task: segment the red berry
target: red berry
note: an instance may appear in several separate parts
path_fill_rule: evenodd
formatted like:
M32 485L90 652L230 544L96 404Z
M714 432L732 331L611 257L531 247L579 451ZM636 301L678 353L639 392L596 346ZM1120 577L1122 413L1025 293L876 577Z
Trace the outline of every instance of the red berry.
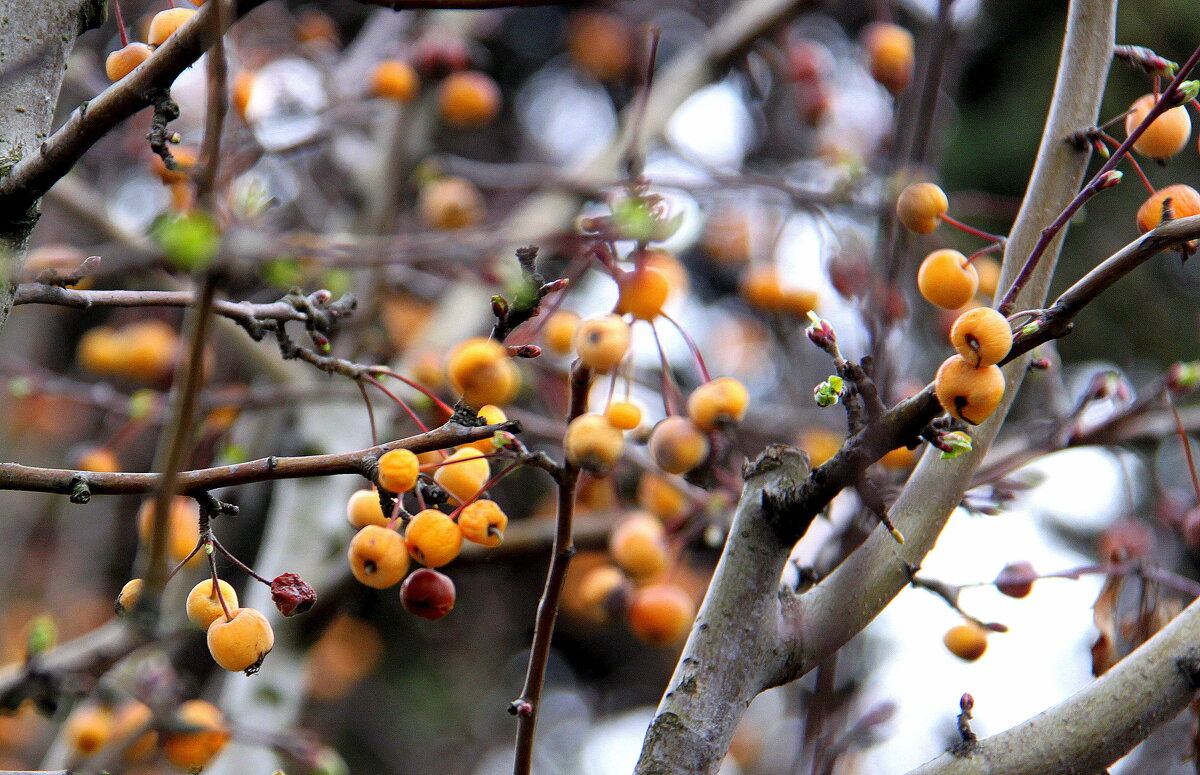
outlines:
M454 608L456 594L453 582L449 577L435 570L427 568L421 568L409 575L402 585L400 594L401 603L407 612L433 621L442 618Z
M1027 561L1019 561L1005 566L998 575L994 583L996 587L1001 593L1014 598L1024 598L1031 593L1033 586L1033 577L1037 575L1034 567Z
M316 594L314 589L297 574L289 573L284 573L274 579L271 583L271 598L283 616L288 617L309 611L316 602Z

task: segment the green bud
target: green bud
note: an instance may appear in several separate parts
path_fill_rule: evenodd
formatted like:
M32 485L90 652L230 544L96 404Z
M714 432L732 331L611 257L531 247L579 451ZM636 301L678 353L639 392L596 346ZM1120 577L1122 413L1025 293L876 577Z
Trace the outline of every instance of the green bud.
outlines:
M823 408L837 404L839 400L841 392L844 386L844 382L842 378L832 374L827 380L817 385L814 389L814 397L818 406Z
M1179 92L1181 96L1178 104L1182 105L1196 98L1200 93L1200 81L1194 80L1183 81L1178 88Z
M941 435L941 441L949 446L951 450L941 452L940 458L946 460L951 460L956 458L965 453L970 452L973 448L972 438L966 432L958 431Z
M29 622L26 636L28 657L33 657L44 653L55 647L58 636L57 626L53 618L47 614L36 617Z
M216 257L222 237L220 227L212 216L202 210L195 210L189 213L160 218L152 229L152 235L170 264L179 269L193 271L204 268Z
M26 377L14 377L9 380L8 385L8 391L11 397L18 399L27 398L33 395L34 389L32 381Z
M129 410L131 419L143 419L149 415L153 409L156 402L156 392L150 389L141 389L131 395L129 401Z

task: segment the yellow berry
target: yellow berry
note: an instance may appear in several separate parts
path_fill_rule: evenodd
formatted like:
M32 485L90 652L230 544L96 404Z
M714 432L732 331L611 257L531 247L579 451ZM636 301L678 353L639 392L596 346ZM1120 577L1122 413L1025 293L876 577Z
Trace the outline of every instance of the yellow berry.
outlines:
M455 452L438 466L434 475L435 482L450 494L452 502L459 503L468 501L476 495L488 481L490 474L489 462L477 448L465 446Z
M668 549L665 532L662 523L653 515L642 513L636 513L623 521L612 531L609 543L609 551L613 561L635 580L653 578L665 570L668 563Z
M665 276L659 270L649 267L627 272L618 277L616 281L619 289L619 296L614 310L616 314L631 314L635 319L652 320L662 314L663 307L670 293L670 286Z
M697 387L687 399L687 414L701 430L709 431L714 430L720 425L739 422L743 419L748 405L749 395L745 387L738 380L728 377L720 377Z
M223 750L231 736L221 711L210 703L202 700L191 700L181 704L174 716L178 726L191 728L192 732L163 732L162 749L165 757L177 767L186 771L202 769Z
M951 628L946 632L943 638L944 645L952 654L966 661L976 661L986 652L988 631L972 622L967 622Z
M861 38L863 46L868 56L868 64L872 77L894 95L900 93L911 83L914 69L914 40L912 34L904 28L890 22L874 22L864 28Z
M419 80L415 69L407 62L393 59L378 63L372 71L371 76L370 89L372 95L389 99L402 103L408 103L415 97L419 88Z
M167 524L167 546L169 556L176 562L180 562L195 549L200 540L199 523L199 507L194 500L185 496L175 496L172 500L169 508ZM152 540L154 501L148 500L143 503L138 515L139 536L144 546L150 546ZM197 552L188 565L198 564L203 558L202 552Z
M782 310L786 293L784 290L774 267L764 266L750 267L743 275L740 284L740 292L747 303L754 307L768 312Z
M991 307L979 307L967 311L956 319L950 333L950 340L958 354L971 365L976 367L996 364L1006 357L1011 349L1013 337L1011 329L1006 317Z
M642 417L641 409L636 404L625 401L618 401L610 404L605 412L605 416L613 427L626 431L635 429L640 425Z
M118 615L124 615L131 611L136 605L140 597L144 584L144 580L140 578L136 578L129 581L123 586L118 595L115 606L115 610Z
M841 448L845 440L843 436L822 427L811 427L804 430L798 442L799 447L808 454L811 466L815 467L824 463L834 456Z
M978 293L989 300L996 294L1001 272L1001 266L998 260L984 256L971 261L976 270L979 278Z
M649 445L651 457L662 471L674 474L683 474L697 467L707 459L710 449L707 437L690 419L678 416L671 416L658 423L651 433Z
M377 525L367 525L361 529L350 542L348 557L351 571L355 578L366 586L378 589L388 588L400 582L408 570L410 563L407 545L403 537L393 530Z
M152 54L152 49L144 43L136 42L131 42L122 48L112 52L106 57L105 66L106 74L110 81L117 82L134 70Z
M458 525L464 538L475 543L490 547L495 547L501 545L508 520L507 516L495 501L481 499L473 502L463 508L458 517Z
M464 341L451 350L446 360L446 372L452 387L462 395L464 401L471 406L507 403L514 395L520 384L519 374L502 344L489 339L476 337Z
M956 354L947 359L938 370L935 382L935 391L942 408L952 416L972 424L981 423L994 412L1003 397L1005 386L1003 374L998 366L993 365L976 368Z
M673 520L683 517L691 510L691 503L687 495L666 476L652 471L646 471L640 478L637 489L637 501L640 506L663 520Z
M185 8L171 8L157 13L152 20L147 35L147 43L152 47L162 45L173 33L196 13L195 9Z
M658 646L665 646L680 641L690 630L695 614L695 604L687 592L680 588L669 584L652 584L634 591L628 614L630 628L635 636L647 643Z
M114 375L119 371L124 360L124 350L119 336L115 330L106 326L99 326L89 330L80 338L76 352L76 359L82 368L94 374L102 376Z
M248 121L247 112L257 81L257 75L251 70L241 70L233 77L231 88L231 103L237 113L244 121Z
M171 376L180 353L180 340L174 328L162 321L150 320L128 325L119 332L124 353L119 370L122 376L138 381L150 383L161 382Z
M66 723L64 731L67 744L75 755L83 757L91 756L108 744L113 735L114 727L113 713L107 708L95 705L89 705L80 708L73 712Z
M608 474L619 459L623 448L623 434L602 414L588 413L576 417L568 426L564 440L566 458L571 464L597 475Z
M629 350L632 336L630 326L614 313L583 320L577 327L574 338L574 347L581 361L587 366L598 373L605 374L618 366Z
M934 305L948 309L958 309L972 300L978 287L979 278L975 269L959 251L948 249L941 249L931 253L924 259L919 268L917 282L920 293L928 301Z
M460 554L463 538L463 533L459 526L447 515L435 509L427 509L415 515L409 522L405 534L409 552L414 559L426 566L432 568L440 567L452 561Z
M1173 184L1160 189L1150 196L1140 207L1136 217L1139 230L1144 233L1158 226L1162 221L1164 201L1170 200L1171 217L1175 219L1200 214L1200 193L1191 187L1183 184Z
M418 199L418 210L423 222L433 229L446 230L458 229L476 225L483 220L485 213L485 202L478 188L468 180L456 177L442 177L422 185Z
M1187 145L1192 125L1186 105L1179 105L1160 114L1145 130L1133 145L1135 151L1157 160L1165 160L1180 152ZM1125 119L1125 130L1127 135L1131 134L1143 121L1157 101L1156 95L1146 94L1135 101Z
M783 288L780 303L780 311L799 318L805 318L809 312L817 308L820 300L820 294L815 290L800 288Z
M883 466L889 469L901 471L911 468L916 459L917 454L915 450L911 450L906 447L899 447L886 453L878 462Z
M354 528L361 528L370 525L386 526L390 518L384 513L379 500L378 492L373 489L356 490L348 500L346 510L347 520Z
M543 332L543 338L548 348L559 354L566 354L571 352L576 329L579 324L580 316L572 311L560 310L553 313L547 320Z
M206 630L217 619L224 616L225 610L222 606L221 599L225 603L225 607L231 612L238 608L238 597L232 586L224 580L218 580L217 588L220 590L221 598L219 599L214 591L211 579L205 579L195 585L188 595L186 602L186 610L188 618L199 627Z
M477 416L485 420L487 425L495 425L505 422L508 418L504 411L500 408L494 405L489 404L482 407L477 411ZM495 451L496 447L493 443L493 437L489 437L467 444L483 453L488 454Z
M219 666L230 672L245 672L248 676L257 672L266 656L274 646L274 635L269 622L262 613L252 608L239 608L232 611L228 620L223 615L208 627L207 642L210 653Z
M935 184L927 182L910 184L901 193L897 201L896 210L900 221L910 231L920 234L930 233L936 229L948 209L948 199L943 190Z
M499 88L494 80L482 72L474 71L460 71L447 76L438 87L438 108L443 121L455 127L470 129L481 127L491 122L499 112L501 104L501 96Z
M153 714L148 706L138 700L132 700L120 706L114 713L114 741L127 745L121 759L129 763L139 762L148 758L154 751L157 745L158 734L155 730L146 728L152 723ZM136 739L128 743L136 735Z
M408 492L415 487L419 473L419 461L414 453L406 449L395 449L385 453L378 459L378 480L381 487L389 492L397 494Z

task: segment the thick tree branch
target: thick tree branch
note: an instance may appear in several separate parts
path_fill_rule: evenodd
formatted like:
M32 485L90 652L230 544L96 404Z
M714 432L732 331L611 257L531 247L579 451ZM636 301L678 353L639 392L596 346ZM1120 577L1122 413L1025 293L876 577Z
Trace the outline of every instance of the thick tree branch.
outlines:
M965 745L909 773L912 775L1095 775L1123 756L1155 728L1177 715L1194 698L1200 673L1200 601L1195 601L1166 627L1090 685L1058 705L1001 734Z
M371 478L379 455L393 449L409 449L417 453L446 448L491 437L498 431L520 432L519 423L510 421L494 425L468 427L452 422L418 435L361 450L346 453L295 457L269 457L238 464L180 472L175 486L178 492L199 491L263 481L347 474L356 474ZM0 463L0 489L32 491L65 494L84 501L91 495L118 494L139 494L154 491L162 476L155 473L102 473L30 467L14 463Z

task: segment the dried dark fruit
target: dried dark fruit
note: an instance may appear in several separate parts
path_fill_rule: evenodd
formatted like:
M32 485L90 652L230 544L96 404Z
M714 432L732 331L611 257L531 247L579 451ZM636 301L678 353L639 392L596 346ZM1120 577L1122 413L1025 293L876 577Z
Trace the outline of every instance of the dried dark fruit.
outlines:
M271 582L271 590L272 600L280 612L286 617L306 612L312 608L316 601L316 594L314 589L295 573L283 573Z

